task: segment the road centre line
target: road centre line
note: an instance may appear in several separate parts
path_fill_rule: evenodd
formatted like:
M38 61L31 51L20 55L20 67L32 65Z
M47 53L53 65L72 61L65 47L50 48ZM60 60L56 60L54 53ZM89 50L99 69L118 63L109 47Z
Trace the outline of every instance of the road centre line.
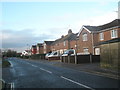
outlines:
M49 73L53 73L52 72L42 68L40 68L40 69Z
M38 66L31 64L33 67L38 67Z
M81 86L92 90L96 90L90 87L80 83L72 80L63 76L60 77L71 82Z
M49 73L53 73L51 71L41 68L40 69ZM28 63L29 64L33 66L34 67L38 67L38 66Z

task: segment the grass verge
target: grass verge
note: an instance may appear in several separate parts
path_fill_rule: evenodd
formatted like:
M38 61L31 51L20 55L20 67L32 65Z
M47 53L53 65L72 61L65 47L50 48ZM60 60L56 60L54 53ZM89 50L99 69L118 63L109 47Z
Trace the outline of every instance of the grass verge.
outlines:
M11 65L9 61L5 60L2 60L2 66L3 68L7 67L11 67L9 66Z

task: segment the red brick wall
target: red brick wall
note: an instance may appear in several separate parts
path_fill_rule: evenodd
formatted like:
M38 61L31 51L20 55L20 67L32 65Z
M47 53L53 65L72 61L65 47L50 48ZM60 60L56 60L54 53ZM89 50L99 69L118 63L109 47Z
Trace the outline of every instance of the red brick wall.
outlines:
M47 53L51 51L51 47L50 49L51 46L50 45L46 45L46 51Z
M95 47L99 42L98 38L99 40L99 34L98 33L94 33L93 36L93 42Z
M44 54L50 52L51 50L51 46L49 45L45 45L46 48L45 49L43 44L43 52Z
M55 49L54 50L56 51L62 49L68 49L68 41L66 41L66 45L64 47L64 42L60 42L56 44L51 46L51 50Z
M42 53L43 55L43 46L41 46L39 51L41 55Z
M70 40L70 48L76 49L75 46L76 44L77 46L77 41L76 40L72 40L71 42Z
M111 30L118 30L118 36L120 39L120 28L116 29L112 29L105 31L103 31L104 35L104 40L100 40L100 38L98 38L99 40L99 42L107 41L112 39L111 36Z
M36 54L37 53L37 49L36 48L32 48L32 54Z
M55 49L54 50L54 51L61 50L68 49L72 48L75 49L76 41L77 40L73 40L71 41L66 41L66 45L64 47L64 41L62 42L60 42L56 44L51 46L51 50Z

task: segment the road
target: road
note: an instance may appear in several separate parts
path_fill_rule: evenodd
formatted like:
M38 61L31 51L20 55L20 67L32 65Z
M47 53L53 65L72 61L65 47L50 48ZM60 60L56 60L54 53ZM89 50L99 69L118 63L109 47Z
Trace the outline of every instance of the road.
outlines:
M8 83L12 83L14 88L87 88L93 90L95 90L97 88L118 88L118 80L116 79L109 78L107 77L99 76L82 71L79 71L68 68L63 67L59 67L55 66L45 63L37 62L30 60L24 60L16 58L11 58L7 59L11 62L12 66L9 68L3 68L2 72L3 74L3 79Z

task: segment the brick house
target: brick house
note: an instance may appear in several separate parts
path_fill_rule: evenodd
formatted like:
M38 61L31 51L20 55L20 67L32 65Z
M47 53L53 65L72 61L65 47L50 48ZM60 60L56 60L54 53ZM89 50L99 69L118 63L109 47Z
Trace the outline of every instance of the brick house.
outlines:
M57 51L61 53L62 54L65 50L73 48L74 50L75 48L75 46L77 42L76 39L77 41L76 37L77 39L77 35L78 33L75 34L71 32L73 31L70 29L68 30L68 34L64 36L62 34L61 38L58 39L54 41L51 45L51 50L53 51Z
M37 53L37 49L36 45L32 45L31 50L31 54L33 55Z
M35 54L43 54L43 43L39 43L36 45L37 49L37 53Z
M99 26L82 26L82 27L78 35L79 35L78 48L78 52L81 53L90 53L94 55L98 55L100 54L100 50L99 43L105 41L107 41L113 39L114 37L113 35L113 38L111 38L111 34L112 36L111 32L113 33L117 33L116 32L115 30L111 31L113 27L117 25L118 25L118 21L117 19L113 21L107 24L106 24ZM118 34L120 34L120 32L118 29Z
M99 34L99 38L98 42L99 40L99 44L101 51L101 56L100 54L101 62L101 66L106 68L117 69L117 70L120 69L120 19L117 19L109 23L99 27L101 28L98 33Z
M87 26L83 25L78 35L79 39L78 43L77 47L78 45L78 53L85 54L85 53L88 54L90 53L94 55L95 54L99 55L100 54L99 51L100 53L99 48L97 45L98 41L98 33L97 32L98 28L95 26ZM98 50L96 53L95 50Z
M49 52L51 52L51 44L55 41L44 41L43 46L43 53L45 54Z

